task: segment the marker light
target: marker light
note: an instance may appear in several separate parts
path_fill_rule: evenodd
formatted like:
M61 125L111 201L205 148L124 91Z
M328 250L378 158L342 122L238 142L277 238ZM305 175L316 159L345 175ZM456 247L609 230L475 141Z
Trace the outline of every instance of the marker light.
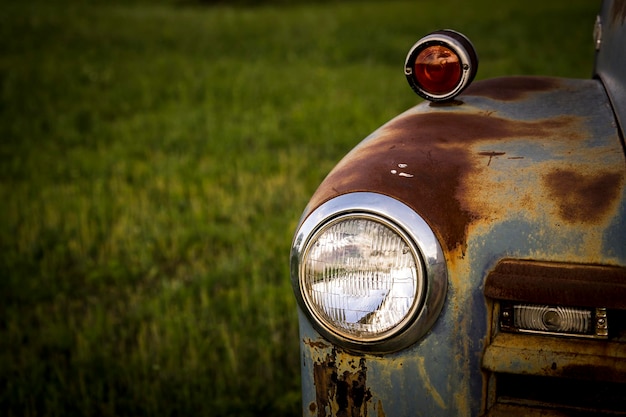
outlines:
M501 309L501 328L508 331L536 333L603 338L608 337L607 315L606 308L578 308L544 305L503 303Z
M478 65L478 59L473 46L469 39L462 34L451 30L441 30L430 34L416 42L408 53L405 63L405 74L410 85L417 94L430 101L442 101L451 100L464 90L473 81Z

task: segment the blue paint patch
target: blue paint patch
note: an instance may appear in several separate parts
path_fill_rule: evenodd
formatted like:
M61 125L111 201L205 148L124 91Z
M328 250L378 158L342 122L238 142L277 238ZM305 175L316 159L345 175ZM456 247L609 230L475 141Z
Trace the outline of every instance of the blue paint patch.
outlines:
M605 232L603 238L603 253L605 253L608 258L616 258L621 265L626 264L626 189L622 189L622 197L619 209L616 215Z

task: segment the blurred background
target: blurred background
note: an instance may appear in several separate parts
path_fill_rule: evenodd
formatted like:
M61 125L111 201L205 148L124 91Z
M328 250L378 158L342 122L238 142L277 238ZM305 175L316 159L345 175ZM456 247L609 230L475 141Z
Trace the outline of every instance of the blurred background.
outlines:
M0 416L295 416L300 414L300 368L296 308L289 279L288 258L292 235L310 195L335 163L365 136L394 115L420 102L403 78L403 60L412 43L432 30L451 27L471 37L481 58L477 79L503 75L534 74L589 78L593 63L592 29L599 2L586 0L518 1L472 0L363 1L55 0L4 0L0 6Z

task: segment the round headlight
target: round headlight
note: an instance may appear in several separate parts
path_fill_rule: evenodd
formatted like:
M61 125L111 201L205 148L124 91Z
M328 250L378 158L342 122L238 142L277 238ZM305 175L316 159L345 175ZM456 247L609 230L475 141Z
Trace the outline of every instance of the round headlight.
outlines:
M418 340L434 323L442 307L447 285L446 269L442 251L432 231L421 217L406 205L392 198L372 193L354 193L338 197L322 205L307 217L298 230L292 249L292 280L297 298L313 326L326 338L344 347L358 350L384 352L401 349Z
M302 257L300 275L300 287L307 306L318 319L344 337L366 341L379 340L399 331L420 303L423 291L423 266L417 250L405 234L391 223L377 216L365 214L347 214L331 220L315 232L309 241Z

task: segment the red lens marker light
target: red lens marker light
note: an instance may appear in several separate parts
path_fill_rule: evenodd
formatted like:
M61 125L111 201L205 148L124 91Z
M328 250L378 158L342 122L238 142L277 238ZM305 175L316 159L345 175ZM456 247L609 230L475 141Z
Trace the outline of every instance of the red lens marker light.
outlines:
M470 84L476 74L478 60L472 44L465 36L457 32L448 30L434 32L418 41L409 51L405 64L405 74L410 85L417 94L430 101L444 101L453 99Z
M417 80L424 90L432 94L444 94L454 89L461 79L461 65L458 56L450 49L440 45L433 45L422 50L417 57L414 66L414 74Z

